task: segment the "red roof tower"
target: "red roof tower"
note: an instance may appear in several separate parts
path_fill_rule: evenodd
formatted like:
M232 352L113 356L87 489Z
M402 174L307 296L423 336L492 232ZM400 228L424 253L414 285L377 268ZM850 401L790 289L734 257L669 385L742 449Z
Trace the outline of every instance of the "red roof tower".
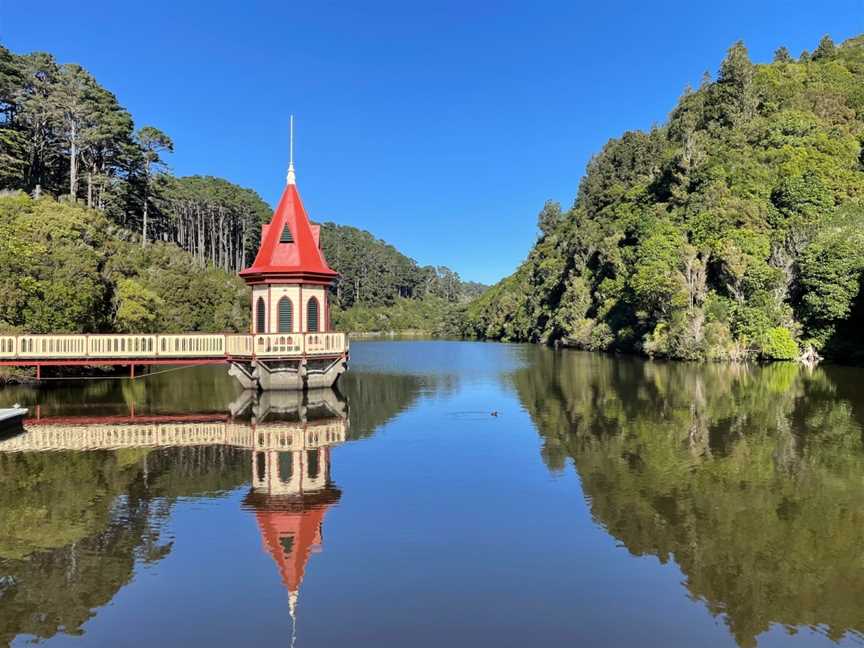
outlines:
M317 282L329 285L339 275L328 266L320 247L320 227L310 223L295 183L289 179L270 223L263 224L260 247L252 265L239 273L248 284L265 283L278 283L288 280Z
M330 330L329 316L328 287L340 276L328 266L320 247L320 227L310 223L298 192L293 161L293 115L291 121L291 156L285 189L270 222L262 226L261 243L253 264L240 272L240 276L253 288L253 333L293 333L322 332Z

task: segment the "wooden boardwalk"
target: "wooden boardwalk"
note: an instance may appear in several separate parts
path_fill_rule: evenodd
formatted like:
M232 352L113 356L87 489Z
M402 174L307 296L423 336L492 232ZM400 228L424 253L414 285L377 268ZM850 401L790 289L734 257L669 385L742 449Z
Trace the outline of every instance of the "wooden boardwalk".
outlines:
M135 364L139 365L184 363L191 364L217 364L258 359L334 358L344 355L349 348L346 333L328 332L324 333L300 333L245 335L239 334L198 334L142 335L91 334L75 335L0 335L0 365L13 366L88 365Z

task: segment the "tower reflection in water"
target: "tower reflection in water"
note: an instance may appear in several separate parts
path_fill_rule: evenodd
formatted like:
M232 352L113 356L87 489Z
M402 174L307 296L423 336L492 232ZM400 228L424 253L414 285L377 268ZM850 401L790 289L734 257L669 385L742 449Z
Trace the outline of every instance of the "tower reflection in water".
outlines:
M1 454L139 449L228 447L240 451L249 451L248 465L251 485L243 500L243 506L255 516L265 550L273 559L288 593L289 611L294 621L301 586L309 557L322 545L322 525L328 509L340 500L341 491L331 483L331 447L345 441L349 427L347 403L335 390L327 389L305 392L245 392L229 405L227 413L139 416L40 417L27 420L22 434L0 437ZM220 470L215 464L208 470Z
M256 437L252 459L252 486L243 503L255 512L265 547L277 565L282 581L289 593L289 605L292 621L296 623L296 606L309 555L321 546L323 523L327 510L341 498L341 491L332 484L330 470L331 447L346 440L348 421L345 404L332 389L307 393L304 403L301 395L291 392L265 392L247 406L252 412Z

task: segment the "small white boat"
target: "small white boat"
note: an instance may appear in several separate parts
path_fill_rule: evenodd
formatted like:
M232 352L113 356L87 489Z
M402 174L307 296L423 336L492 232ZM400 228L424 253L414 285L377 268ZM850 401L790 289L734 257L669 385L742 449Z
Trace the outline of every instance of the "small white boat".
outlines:
M20 407L17 404L11 408L0 408L0 432L5 432L15 430L21 430L24 417L28 414L28 409Z

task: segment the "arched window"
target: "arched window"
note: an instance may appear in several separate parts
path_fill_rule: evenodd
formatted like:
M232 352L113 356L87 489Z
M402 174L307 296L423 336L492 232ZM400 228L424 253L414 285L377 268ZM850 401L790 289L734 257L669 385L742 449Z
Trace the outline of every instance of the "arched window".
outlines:
M317 298L313 297L309 299L307 306L307 331L312 332L319 332L319 304Z
M278 333L289 333L293 331L293 306L291 300L287 297L283 296L278 303Z
M278 457L279 477L282 482L287 484L291 481L293 474L293 452L280 452Z
M259 297L257 301L256 310L256 333L266 333L266 308L265 303L262 297Z
M320 471L320 457L319 455L320 449L316 449L307 451L307 472L309 479L314 480L318 478Z

